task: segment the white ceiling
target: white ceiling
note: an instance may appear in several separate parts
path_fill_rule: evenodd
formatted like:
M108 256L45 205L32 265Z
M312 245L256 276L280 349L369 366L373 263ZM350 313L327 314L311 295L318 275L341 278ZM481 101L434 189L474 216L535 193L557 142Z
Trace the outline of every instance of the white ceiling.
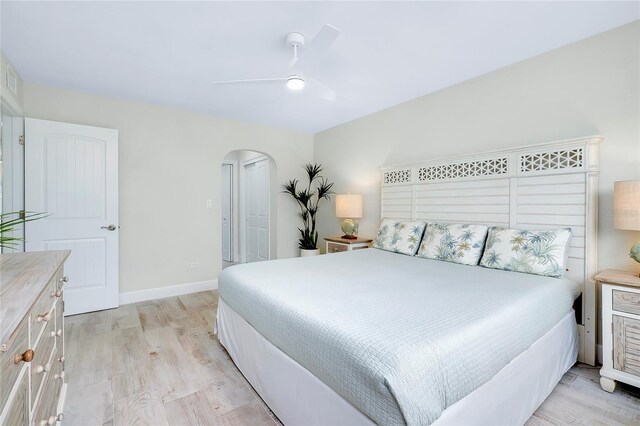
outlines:
M307 132L317 132L605 31L640 18L640 2L255 2L1 2L1 48L25 80L109 96L142 101ZM342 33L314 77L337 90L343 99L333 103L315 97L306 92L293 92L279 86L213 86L208 83L217 80L286 76L290 52L283 42L286 32L299 31L312 38L326 22L338 28Z

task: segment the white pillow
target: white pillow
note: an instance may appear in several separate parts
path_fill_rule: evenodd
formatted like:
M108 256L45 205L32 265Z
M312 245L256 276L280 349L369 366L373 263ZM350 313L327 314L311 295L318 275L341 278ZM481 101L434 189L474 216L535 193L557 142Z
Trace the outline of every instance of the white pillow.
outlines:
M563 276L565 271L566 255L571 235L571 228L566 228L548 231L535 231L511 229L493 227L489 229L484 253L480 265L489 268L521 272L559 278Z
M417 251L426 223L422 221L404 221L397 219L383 219L373 244L374 248L405 254L413 256Z
M470 265L478 265L483 249L488 230L488 226L483 225L461 224L445 224L428 222L425 233L417 255L419 257L456 263Z

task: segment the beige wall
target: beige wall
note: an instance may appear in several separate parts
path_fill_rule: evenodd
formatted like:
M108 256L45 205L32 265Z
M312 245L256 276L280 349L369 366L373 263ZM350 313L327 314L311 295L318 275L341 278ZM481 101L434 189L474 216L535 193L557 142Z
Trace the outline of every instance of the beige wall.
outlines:
M302 164L312 160L313 150L313 135L249 124L146 104L113 99L26 83L24 93L24 113L29 117L119 129L120 292L124 292L215 279L221 268L221 212L220 208L221 164L226 154L233 150L248 149L270 154L277 164L277 183L294 177L303 178ZM277 257L292 257L298 254L295 205L282 194L277 193ZM189 262L200 262L200 269L188 269ZM206 199L213 200L214 209L206 209Z
M325 131L315 135L314 160L324 164L327 176L336 182L335 191L365 194L365 217L361 220L360 235L374 236L379 220L379 200L380 166L384 165L463 154L596 134L602 134L605 139L601 146L600 204L599 213L599 268L611 267L640 270L640 265L627 257L629 247L640 238L640 233L615 230L611 213L613 182L619 180L640 179L640 22L630 24L440 91ZM340 232L339 223L331 207L320 211L320 236L336 235Z

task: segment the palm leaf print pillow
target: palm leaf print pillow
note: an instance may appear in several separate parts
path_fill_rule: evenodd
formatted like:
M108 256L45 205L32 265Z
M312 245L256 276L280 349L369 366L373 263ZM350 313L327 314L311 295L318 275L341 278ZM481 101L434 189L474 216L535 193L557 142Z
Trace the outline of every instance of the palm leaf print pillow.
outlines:
M451 224L433 223L429 222L417 255L419 257L468 265L478 265L483 249L488 230L488 226L483 225L461 224Z
M413 256L416 252L420 243L426 224L424 221L405 221L398 219L383 219L374 241L372 247L383 250L390 251Z
M536 231L500 228L501 227L491 227L488 233L485 250L480 264L484 267L546 276L559 278L563 276L565 271L566 254L571 236L571 228L546 231Z

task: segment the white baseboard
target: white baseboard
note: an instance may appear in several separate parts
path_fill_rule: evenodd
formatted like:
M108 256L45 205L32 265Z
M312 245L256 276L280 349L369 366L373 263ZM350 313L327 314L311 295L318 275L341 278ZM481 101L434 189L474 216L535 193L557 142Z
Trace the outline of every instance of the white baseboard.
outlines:
M187 283L169 286L148 289L128 292L119 293L119 304L121 305L157 299L169 297L173 297L192 293L210 290L218 288L218 281L217 279L211 280Z

